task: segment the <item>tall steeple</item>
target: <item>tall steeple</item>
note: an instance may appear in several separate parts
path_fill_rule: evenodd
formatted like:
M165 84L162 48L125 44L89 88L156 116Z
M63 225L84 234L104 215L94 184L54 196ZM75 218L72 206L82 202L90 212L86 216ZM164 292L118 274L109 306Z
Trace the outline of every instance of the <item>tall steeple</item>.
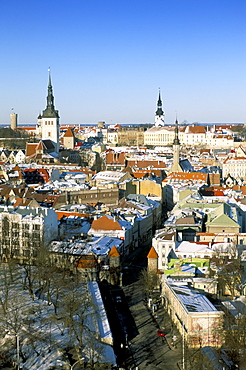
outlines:
M175 127L174 133L173 150L173 163L171 168L171 172L183 172L183 171L179 163L180 149L180 143L178 133L178 123L177 116L176 114Z
M43 110L43 114L42 117L49 118L50 118L54 117L59 118L58 110L55 110L54 101L53 90L51 81L51 77L50 68L48 70L49 74L48 81L48 88L47 103L46 108L47 109Z
M180 145L180 143L178 135L178 122L177 117L176 115L175 126L175 133L174 131L175 135L173 145Z
M159 92L157 104L157 109L155 115L155 126L163 126L165 122L164 119L165 114L162 108L162 104L160 88L159 87Z
M48 94L46 99L47 103L46 107L43 111L38 117L38 120L36 130L37 136L44 140L48 140L52 143L54 148L53 152L59 153L60 126L59 121L59 112L55 108L54 102L53 89L51 81L51 77L50 68L48 70L49 75L48 76Z

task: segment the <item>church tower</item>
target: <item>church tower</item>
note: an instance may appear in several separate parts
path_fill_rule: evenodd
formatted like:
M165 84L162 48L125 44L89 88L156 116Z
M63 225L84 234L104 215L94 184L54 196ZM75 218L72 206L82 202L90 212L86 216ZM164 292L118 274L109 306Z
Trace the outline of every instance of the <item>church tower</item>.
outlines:
M176 117L175 126L175 134L173 144L173 163L171 168L171 172L183 172L183 171L179 163L180 149L180 143L178 135L178 121Z
M155 126L162 126L166 123L165 122L164 118L165 114L162 108L162 103L160 89L159 90L159 95L157 103L157 108L155 116Z
M49 71L48 88L47 103L46 107L41 116L41 113L38 118L37 129L37 135L43 140L50 140L54 147L54 151L59 154L59 144L60 132L59 115L58 110L55 110L54 101L53 90L51 80L50 68Z

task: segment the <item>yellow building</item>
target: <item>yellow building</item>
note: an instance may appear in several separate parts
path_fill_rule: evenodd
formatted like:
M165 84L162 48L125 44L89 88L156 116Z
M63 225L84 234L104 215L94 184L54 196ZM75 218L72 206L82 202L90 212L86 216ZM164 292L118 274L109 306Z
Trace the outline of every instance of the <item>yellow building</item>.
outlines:
M222 330L223 318L224 313L216 309L206 296L186 286L176 285L171 281L166 280L163 276L162 285L162 293L165 298L168 311L173 321L184 338L186 343L190 347L202 347L209 346L220 347L222 343L223 334Z

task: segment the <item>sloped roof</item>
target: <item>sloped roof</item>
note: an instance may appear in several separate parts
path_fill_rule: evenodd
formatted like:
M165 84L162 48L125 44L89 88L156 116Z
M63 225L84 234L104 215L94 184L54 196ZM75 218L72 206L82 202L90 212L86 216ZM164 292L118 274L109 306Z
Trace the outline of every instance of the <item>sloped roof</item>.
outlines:
M63 217L67 217L66 218L70 216L79 217L84 218L86 216L83 214L78 212L62 211L58 211L56 210L57 215L58 217L58 221L62 219Z
M36 151L39 150L40 150L44 151L46 148L46 147L42 141L41 139L36 147Z
M109 253L109 257L120 257L120 255L116 247L114 246L113 246L110 251Z
M224 214L222 214L214 219L208 223L210 227L211 226L215 226L228 227L239 227L239 224L233 220L228 216Z
M95 220L93 220L92 225L92 229L97 230L122 230L122 228L118 221L113 218L112 216L105 215Z
M164 182L168 182L170 179L180 181L185 181L189 180L196 181L201 181L206 182L208 174L207 173L193 172L186 173L184 172L172 172L162 181Z
M181 224L185 224L189 225L192 224L194 225L195 223L194 216L187 216L185 217L181 217L178 219L177 219L176 223L177 225Z
M36 153L36 149L38 145L37 143L27 143L26 146L26 157L28 157Z
M205 134L206 132L205 126L187 126L187 133L192 134Z
M74 136L73 132L71 128L68 128L65 133L63 137L74 137Z
M151 247L151 248L147 256L147 258L149 258L158 259L158 255L154 247Z
M241 161L246 162L246 157L227 157L223 163L226 164L224 163L231 162L238 162L236 161L240 162Z

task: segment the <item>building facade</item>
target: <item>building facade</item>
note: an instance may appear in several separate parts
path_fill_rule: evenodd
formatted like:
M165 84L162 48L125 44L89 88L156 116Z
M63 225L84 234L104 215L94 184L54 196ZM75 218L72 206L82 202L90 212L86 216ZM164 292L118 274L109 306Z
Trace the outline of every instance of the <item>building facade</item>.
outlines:
M48 245L51 240L55 239L58 235L58 227L57 216L54 210L40 207L36 208L22 207L16 208L12 207L0 206L0 255L2 261L7 261L12 258L19 260L22 262L26 260L32 260L36 258L40 250Z

